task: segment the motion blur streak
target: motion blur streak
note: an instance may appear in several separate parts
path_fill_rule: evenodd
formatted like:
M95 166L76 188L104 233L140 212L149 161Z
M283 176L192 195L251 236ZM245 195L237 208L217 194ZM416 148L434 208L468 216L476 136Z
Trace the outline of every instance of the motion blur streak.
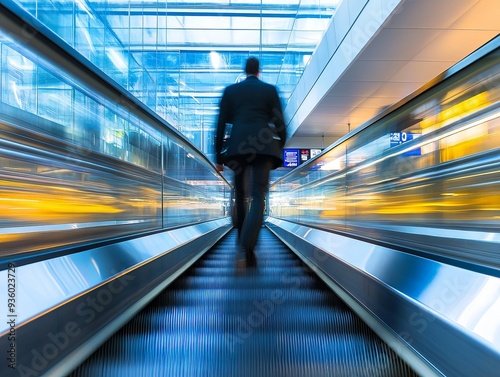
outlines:
M272 216L305 224L309 224L349 233L417 250L426 254L460 260L498 269L500 265L499 241L497 235L500 229L500 62L497 36L495 48L484 56L477 58L464 69L424 91L371 124L330 147L316 159L278 180L272 188L270 203ZM436 229L443 230L439 236L433 235ZM444 230L456 231L447 235Z
M42 252L147 232L156 231L226 217L230 187L215 170L211 162L188 141L157 117L144 115L140 105L133 106L124 98L114 98L109 95L109 88L100 89L57 67L42 51L32 52L32 46L10 37L8 32L0 30L0 140L0 241L2 245L0 259L38 251Z

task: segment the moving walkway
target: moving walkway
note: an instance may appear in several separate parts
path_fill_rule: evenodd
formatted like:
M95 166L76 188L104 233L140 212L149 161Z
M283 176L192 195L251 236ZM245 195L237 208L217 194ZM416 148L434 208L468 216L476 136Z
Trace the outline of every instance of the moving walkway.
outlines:
M256 265L246 266L243 253L238 253L235 229L230 232L189 269L185 272L75 370L71 373L70 377L85 376L275 376L370 376L399 377L416 375L377 335L296 256L267 229L262 229L256 250L257 260Z

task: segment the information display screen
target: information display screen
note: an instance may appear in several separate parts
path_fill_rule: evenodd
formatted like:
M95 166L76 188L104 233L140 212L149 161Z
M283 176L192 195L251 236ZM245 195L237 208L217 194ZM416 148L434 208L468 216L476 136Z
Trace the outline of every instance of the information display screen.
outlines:
M310 156L310 150L308 149L301 149L300 152L300 162L302 163L308 160L309 160Z
M292 168L296 167L321 153L322 149L316 148L311 149L307 148L303 148L299 149L283 149L283 166L288 168Z
M283 166L286 167L290 168L297 167L299 164L299 150L297 149L284 149L283 152Z

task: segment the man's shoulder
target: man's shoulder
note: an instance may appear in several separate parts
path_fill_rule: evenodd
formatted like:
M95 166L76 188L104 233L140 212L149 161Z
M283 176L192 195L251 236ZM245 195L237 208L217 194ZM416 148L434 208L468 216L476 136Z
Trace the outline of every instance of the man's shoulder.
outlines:
M233 84L227 85L225 89L225 91L229 91L234 89L239 83L235 83Z
M267 91L275 91L276 87L273 85L256 78L252 79L247 79L227 86L225 90L226 94L231 94L250 87L255 88L259 87L259 90Z
M241 87L242 83L243 82L237 82L239 83L234 83L227 86L225 89L226 92L231 92L237 90Z
M246 85L250 85L257 86L266 90L273 90L276 88L275 86L271 84L261 80L257 78L253 78L255 79L248 80L248 79L241 82L238 84Z
M272 90L276 90L276 86L269 83L263 82L262 82L268 89Z

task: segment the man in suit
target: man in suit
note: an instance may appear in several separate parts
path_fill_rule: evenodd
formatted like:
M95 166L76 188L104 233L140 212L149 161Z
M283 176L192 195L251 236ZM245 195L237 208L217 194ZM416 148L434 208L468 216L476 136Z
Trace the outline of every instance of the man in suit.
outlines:
M282 152L286 139L286 134L281 103L275 86L265 83L259 79L260 67L259 60L253 56L246 60L245 71L247 78L241 82L229 86L225 89L221 100L215 142L217 169L222 172L224 165L234 171L235 207L233 211L233 223L238 230L239 242L246 252L248 261L254 257L253 252L263 220L266 196L269 186L269 177L270 171L282 165ZM228 133L228 124L230 128L230 137L225 142L224 135Z

